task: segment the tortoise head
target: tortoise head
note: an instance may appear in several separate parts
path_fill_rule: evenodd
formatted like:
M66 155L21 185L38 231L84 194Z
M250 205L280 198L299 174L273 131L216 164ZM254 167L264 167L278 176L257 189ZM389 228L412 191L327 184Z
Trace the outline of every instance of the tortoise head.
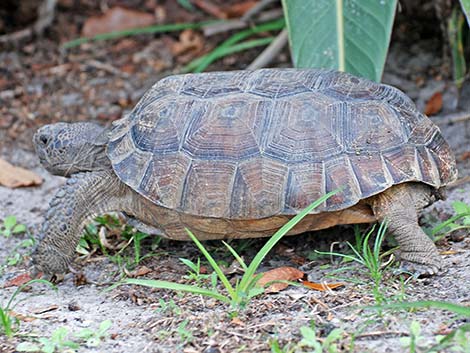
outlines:
M53 174L67 177L77 172L102 170L111 168L111 164L106 154L106 147L108 140L108 130L96 124L87 122L73 123L66 123L62 122L41 127L35 134L33 138L33 142L38 156L43 167Z

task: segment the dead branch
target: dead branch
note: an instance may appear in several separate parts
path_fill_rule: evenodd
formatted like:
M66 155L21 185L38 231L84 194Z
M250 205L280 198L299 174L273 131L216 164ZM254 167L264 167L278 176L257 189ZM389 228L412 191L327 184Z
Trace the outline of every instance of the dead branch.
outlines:
M38 8L38 15L37 19L34 24L24 29L11 33L0 36L0 43L4 43L15 42L32 37L34 35L40 35L52 22L54 18L56 0L43 0L41 4Z

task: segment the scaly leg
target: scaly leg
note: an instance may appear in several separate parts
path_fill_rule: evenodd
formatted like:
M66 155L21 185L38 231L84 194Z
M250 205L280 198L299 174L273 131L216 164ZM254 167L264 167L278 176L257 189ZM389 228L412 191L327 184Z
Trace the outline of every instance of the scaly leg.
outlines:
M50 207L46 215L46 219L42 226L40 242L33 255L33 262L36 272L42 272L46 275L60 275L68 272L77 245L82 233L83 226L94 216L107 212L123 210L128 199L129 188L125 185L110 171L99 171L97 172L86 172L74 174L57 193L50 203Z
M427 235L423 232L418 223L418 217L416 208L420 206L418 200L423 200L430 197L426 193L431 191L427 188L415 187L415 184L402 184L395 186L376 196L372 202L372 206L374 213L380 221L388 220L388 230L396 239L400 247L400 253L399 253L403 268L418 275L433 275L437 273L442 266L439 254L435 245ZM411 193L423 193L417 195Z

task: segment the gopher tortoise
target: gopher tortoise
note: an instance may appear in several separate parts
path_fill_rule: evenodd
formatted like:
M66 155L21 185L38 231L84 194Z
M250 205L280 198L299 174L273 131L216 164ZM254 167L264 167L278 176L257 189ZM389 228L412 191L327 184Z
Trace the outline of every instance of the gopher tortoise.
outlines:
M342 190L305 217L288 235L340 225L389 220L388 230L398 241L402 263L418 273L435 274L441 267L440 257L434 244L419 227L417 212L440 197L442 187L456 179L457 171L454 156L438 128L424 115L418 111L412 101L398 89L337 71L309 69L263 69L255 71L216 72L170 76L159 81L147 92L130 114L106 129L92 123L57 123L40 128L34 136L36 150L42 164L50 173L69 178L51 201L41 232L41 240L32 258L37 271L51 275L63 274L69 270L84 225L92 216L111 211L121 211L133 219L137 228L177 240L189 240L185 228L191 229L199 239L249 238L270 236L296 214L321 196L337 188Z

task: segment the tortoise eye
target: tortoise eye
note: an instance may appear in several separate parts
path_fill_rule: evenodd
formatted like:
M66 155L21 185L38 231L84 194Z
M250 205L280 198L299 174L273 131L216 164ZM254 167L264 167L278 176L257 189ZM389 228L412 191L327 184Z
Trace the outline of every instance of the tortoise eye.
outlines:
M40 135L39 139L41 142L42 143L45 145L48 143L48 139L46 135Z

